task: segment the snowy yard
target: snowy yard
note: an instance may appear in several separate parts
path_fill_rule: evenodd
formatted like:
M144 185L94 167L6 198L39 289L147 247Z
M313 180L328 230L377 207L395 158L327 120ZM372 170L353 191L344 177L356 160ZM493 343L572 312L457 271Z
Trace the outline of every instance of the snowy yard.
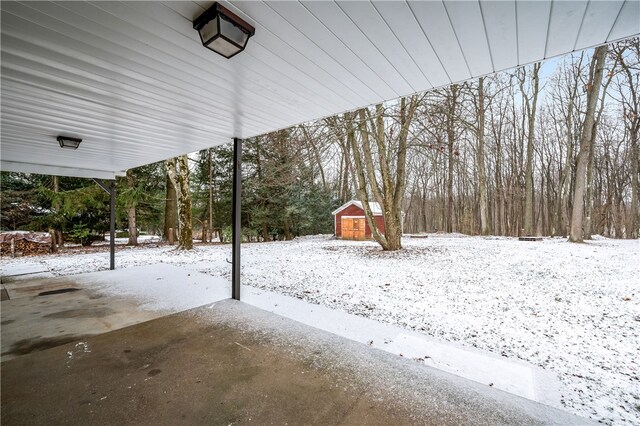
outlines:
M419 331L432 336L489 351L506 357L524 360L554 372L567 389L562 404L571 412L608 423L640 424L640 242L598 238L585 244L571 244L562 239L547 239L542 242L520 242L513 238L448 235L431 235L427 238L405 238L403 251L385 254L375 243L341 241L323 236L301 238L293 241L243 245L243 283ZM178 252L169 247L124 249L116 253L117 268L162 262L182 266L216 276L230 277L230 246L200 246L191 253ZM108 269L108 253L49 256L2 260L2 265L26 261L43 263L57 276Z

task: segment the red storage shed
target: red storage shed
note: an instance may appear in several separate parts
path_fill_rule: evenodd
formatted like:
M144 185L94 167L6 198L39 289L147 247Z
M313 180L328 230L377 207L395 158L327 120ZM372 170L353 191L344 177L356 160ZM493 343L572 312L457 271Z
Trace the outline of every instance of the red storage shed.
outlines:
M364 210L360 201L355 200L351 200L332 212L334 216L334 222L335 236L339 238L353 240L366 240L372 238L372 233L366 218ZM375 222L378 229L381 233L385 234L385 228L382 211L378 202L370 202L369 205L374 216Z

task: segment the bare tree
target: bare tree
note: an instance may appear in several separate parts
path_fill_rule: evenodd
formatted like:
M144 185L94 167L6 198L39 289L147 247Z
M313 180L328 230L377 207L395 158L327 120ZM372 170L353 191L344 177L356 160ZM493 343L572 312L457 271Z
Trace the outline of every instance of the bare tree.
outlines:
M583 229L584 239L592 239L592 219L594 200L594 191L593 178L595 163L597 128L598 123L600 123L604 111L607 94L607 90L615 73L610 72L602 89L602 95L600 101L600 106L595 116L595 124L592 129L592 141L590 149L587 169L585 209Z
M526 78L526 71L524 67L520 69L518 75L519 83L525 109L528 126L527 131L526 166L525 177L525 194L524 217L524 231L525 235L533 235L533 206L534 184L533 167L534 153L535 121L539 88L539 70L542 63L538 62L533 65L531 78L532 90L531 96L525 88Z
M348 132L354 125L351 113L346 113L341 116L335 116L324 119L325 125L329 128L330 132L334 137L338 146L340 158L338 171L337 188L337 193L341 203L345 203L351 199L351 190L350 177L353 173L351 165L352 161L351 148L351 144L348 138Z
M460 90L458 84L453 84L446 90L447 94L446 99L446 122L447 150L448 154L447 159L447 193L446 216L446 229L449 233L454 231L453 222L453 215L454 195L453 191L454 157L454 149L456 141L456 135L458 99L460 95Z
M477 140L478 142L476 155L478 168L479 190L480 217L481 235L489 235L489 217L488 194L485 161L485 116L486 112L485 103L484 77L480 77L478 83L478 92L476 108L477 124Z
M560 114L566 130L566 158L560 176L560 180L557 211L558 209L558 228L556 232L564 236L568 235L570 231L570 209L571 203L570 190L572 178L572 165L574 162L574 146L575 140L574 117L576 113L576 104L578 101L578 89L584 53L582 53L577 62L573 61L569 68L563 71L563 76L566 84L564 97L561 95L557 98L560 104ZM562 137L559 135L558 140L562 143ZM561 86L560 82L557 86ZM551 116L552 119L556 117Z
M603 71L608 47L607 45L596 48L590 66L588 82L585 88L587 93L587 107L581 135L577 166L576 171L576 180L573 201L573 209L571 225L571 230L569 240L573 242L583 242L583 235L584 196L586 181L586 174L589 158L589 153L594 140L594 128L597 124L595 118L595 110L599 95L600 88L602 81Z
M631 177L630 181L631 187L631 193L630 210L626 226L627 230L626 234L627 238L638 238L639 228L640 203L639 198L639 182L640 150L639 146L640 124L640 39L636 38L625 42L621 42L614 46L613 53L621 69L623 79L618 85L618 91L623 110L623 116L631 147L630 153Z
M354 157L358 181L358 194L374 237L384 250L394 251L401 248L402 226L402 205L406 184L406 164L409 130L419 101L417 96L400 99L399 106L393 115L385 118L385 109L382 104L376 105L374 114L368 109L362 109L357 112L358 122L357 128L363 147L357 145L353 126L349 132L349 139ZM369 203L370 197L369 190L381 207L385 226L384 235L377 230ZM372 150L371 138L376 144Z

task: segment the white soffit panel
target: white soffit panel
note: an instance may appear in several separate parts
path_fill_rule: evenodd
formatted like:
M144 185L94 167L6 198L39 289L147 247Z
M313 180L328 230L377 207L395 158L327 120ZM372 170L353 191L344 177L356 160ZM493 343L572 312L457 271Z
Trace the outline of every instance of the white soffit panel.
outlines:
M317 18L300 3L296 2L291 3L273 2L268 5L302 34L310 34L303 36L314 42L333 62L329 68L334 69L340 69L347 72L348 83L357 85L353 88L361 88L360 93L364 96L370 96L374 99L385 98L392 98L396 94L385 81L371 69L369 65L356 56L345 43L341 42L340 38L332 32Z
M640 30L640 1L636 1L626 0L617 18L611 31L607 37L607 40L616 40L628 37L629 36L624 34L635 29L636 33Z
M467 63L444 5L442 2L417 1L410 1L409 5L426 36L430 42L447 72L452 83L453 82L462 81L471 77Z
M576 41L582 24L588 3L579 1L554 1L551 6L551 10L545 56L550 57L563 54L574 50Z
M611 0L606 2L600 1L593 1L588 4L587 8L579 34L576 40L576 45L586 46L598 44L598 40L606 39L611 31L624 3L622 0L619 1ZM640 19L640 15L636 18Z
M513 63L519 63L518 58L518 42L516 18L516 10L515 1L490 1L480 3L491 54L492 61L495 69L502 70L511 67Z
M325 25L341 42L348 46L354 56L358 58L368 65L376 74L392 88L395 95L399 96L407 91L411 91L411 87L393 65L353 22L336 3L329 1L311 1L302 3L306 9Z
M394 34L402 44L418 67L423 70L429 81L432 86L438 87L451 83L447 73L408 5L404 2L378 1L373 1L374 6L384 18L386 23Z
M485 27L479 3L475 2L446 1L445 6L451 23L454 29L460 29L456 32L456 36L469 69L470 73L475 76L487 74L494 72L494 69L486 35Z
M234 1L222 3L256 27L256 34L242 53L229 61L203 48L191 22L213 2L1 2L1 169L85 177L111 178L129 168L229 142L233 137L245 138L402 96L628 37L640 34L640 0L588 1L521 0L373 1ZM55 138L60 134L84 139L78 151L60 150Z
M516 2L517 20L517 45L518 63L524 64L536 61L541 57L545 57L545 50L546 46L552 7L552 1L534 1L527 0ZM570 40L575 40L575 37Z
M431 88L432 86L428 79L423 72L407 52L407 50L389 27L380 14L370 2L356 2L347 0L338 3L339 7L348 15L350 19L355 25L397 71L413 92L421 91L417 87L426 87Z

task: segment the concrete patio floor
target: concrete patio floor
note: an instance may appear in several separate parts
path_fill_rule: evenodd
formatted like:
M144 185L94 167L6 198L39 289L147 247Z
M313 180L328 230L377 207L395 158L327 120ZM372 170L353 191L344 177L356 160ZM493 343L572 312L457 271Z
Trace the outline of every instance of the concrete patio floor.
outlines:
M2 424L188 424L492 424L587 424L588 420L470 381L305 325L240 302L225 300L214 304L159 318L50 349L25 355L2 363Z
M410 331L263 290L243 286L243 303L229 300L230 286L225 280L171 265L151 265L63 277L52 277L36 268L14 277L4 271L3 286L9 300L2 300L2 424L76 424L79 418L95 424L400 424L584 424L588 421L544 404L554 404L557 386L535 367L443 342ZM411 352L431 354L429 359L419 364Z
M3 286L10 300L2 302L2 360L59 345L166 315L228 299L231 285L224 278L204 274L192 269L164 264L155 264L61 277L42 278L49 271L41 271L41 265L31 265L30 273L11 277L11 268L4 268ZM547 405L558 408L563 394L562 385L552 373L528 363L495 355L488 352L440 340L421 333L326 307L295 298L247 286L242 286L242 301L267 311L398 356L410 358L419 363Z
M141 309L136 301L130 298L108 295L96 289L82 285L72 277L58 277L14 280L2 285L8 299L2 301L1 322L1 345L2 349L1 360L5 361L29 353L50 348L66 343L80 340L86 336L100 334L163 316L166 312Z

